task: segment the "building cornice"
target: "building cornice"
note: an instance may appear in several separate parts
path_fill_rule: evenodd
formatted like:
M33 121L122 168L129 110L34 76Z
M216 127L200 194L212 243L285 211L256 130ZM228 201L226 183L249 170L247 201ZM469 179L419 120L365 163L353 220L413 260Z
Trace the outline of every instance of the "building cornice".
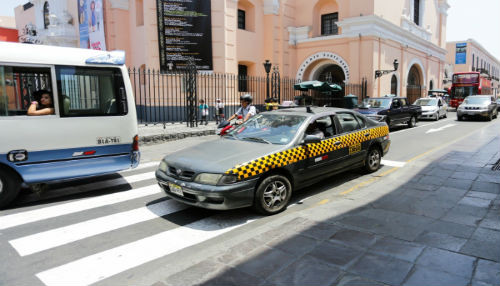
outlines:
M413 48L427 54L427 55L434 56L445 62L447 50L440 47L431 42L424 39L386 20L374 15L366 16L348 18L338 22L337 25L342 28L342 35L333 37L340 38L350 38L362 36L372 36L395 41L405 46Z

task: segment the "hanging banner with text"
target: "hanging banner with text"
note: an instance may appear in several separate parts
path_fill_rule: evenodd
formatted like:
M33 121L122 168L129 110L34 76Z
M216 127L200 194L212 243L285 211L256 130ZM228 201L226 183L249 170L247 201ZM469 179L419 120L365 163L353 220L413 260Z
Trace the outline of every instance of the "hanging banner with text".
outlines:
M193 60L198 70L213 70L212 51L211 10L211 1L181 0L171 1L161 0L157 0L158 31L159 39L160 67L162 72L166 72L174 70L182 70L186 69L188 60Z
M467 43L457 43L456 46L456 55L455 64L466 64L466 57Z
M79 33L80 35L80 48L92 49L97 50L106 50L105 37L103 19L103 6L102 0L77 0L78 4Z

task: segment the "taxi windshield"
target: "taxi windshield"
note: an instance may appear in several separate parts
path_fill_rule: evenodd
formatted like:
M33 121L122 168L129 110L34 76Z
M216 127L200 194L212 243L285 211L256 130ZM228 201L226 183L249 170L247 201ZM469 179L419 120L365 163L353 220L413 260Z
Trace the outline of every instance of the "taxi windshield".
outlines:
M303 124L306 118L305 116L293 115L265 114L260 114L253 117L229 133L229 137L231 137L240 140L271 144L286 145L292 141L301 125Z
M374 108L389 108L392 101L391 98L367 98L363 100L363 106Z
M417 105L422 106L433 106L437 105L437 99L419 99L413 104Z

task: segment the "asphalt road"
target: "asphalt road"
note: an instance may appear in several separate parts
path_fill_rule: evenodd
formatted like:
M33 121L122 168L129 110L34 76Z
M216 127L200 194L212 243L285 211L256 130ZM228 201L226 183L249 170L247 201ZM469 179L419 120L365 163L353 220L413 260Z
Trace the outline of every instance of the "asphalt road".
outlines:
M356 171L337 175L297 193L293 198L291 207L284 213L270 217L259 217L247 209L223 212L211 211L188 207L165 198L156 184L153 173L162 156L217 137L192 138L151 146L142 146L142 163L138 169L101 177L51 185L48 191L41 194L23 194L12 208L0 212L0 251L3 261L0 265L0 285L150 285L205 258L225 251L231 246L285 221L288 216L328 202L341 195L353 192L376 181L393 185L396 175L390 179L385 175L404 169L405 165L419 160L428 154L442 152L449 149L452 143L471 135L481 138L485 127L493 125L500 126L500 120L457 122L454 112L448 112L449 119L419 122L416 128L397 127L391 130L391 150L384 159L384 167L373 175L365 175Z

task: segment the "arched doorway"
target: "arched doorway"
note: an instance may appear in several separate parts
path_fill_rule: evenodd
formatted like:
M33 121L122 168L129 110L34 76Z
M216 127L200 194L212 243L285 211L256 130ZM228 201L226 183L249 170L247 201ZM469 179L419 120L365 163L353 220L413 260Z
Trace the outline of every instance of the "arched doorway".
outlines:
M322 81L338 84L343 84L345 80L345 75L341 67L335 64L331 64L326 66L317 72L317 80Z
M408 72L407 87L407 97L410 104L413 104L417 99L421 97L422 92L421 79L422 78L421 74L422 74L418 66L417 65L413 65L410 69L409 74Z
M344 98L345 92L345 80L346 78L343 69L338 65L334 63L329 63L323 65L319 68L313 73L313 79L329 83L340 85L342 87L342 91L328 92L313 92L314 103L319 106L327 105L325 106L343 107Z

